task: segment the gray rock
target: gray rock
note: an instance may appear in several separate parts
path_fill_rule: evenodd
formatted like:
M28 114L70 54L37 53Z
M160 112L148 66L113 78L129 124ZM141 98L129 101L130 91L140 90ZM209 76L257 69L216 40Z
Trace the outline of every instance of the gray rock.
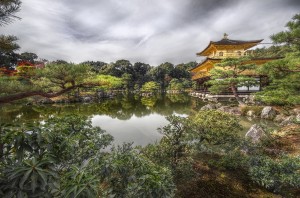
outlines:
M200 111L201 110L209 110L216 109L216 105L211 103L207 104L205 106L201 107Z
M293 116L290 116L283 120L280 124L280 126L284 126L288 125L293 124L296 119L296 117L292 115Z
M220 111L221 111L229 113L231 108L230 106L222 106L217 109Z
M276 115L276 111L270 106L265 106L267 107L264 107L261 113L261 117L262 119L266 119L273 120L274 119Z
M230 114L237 115L241 115L241 111L240 111L239 107L237 107L223 106L217 109L220 111L222 111Z
M92 98L87 96L88 97L83 97L82 100L83 102L87 103L92 101Z
M286 119L287 117L281 114L278 115L277 114L274 120L276 122L280 123Z
M258 143L261 139L262 137L266 135L265 132L259 125L255 124L251 126L251 127L246 134L245 137L250 139L253 143Z

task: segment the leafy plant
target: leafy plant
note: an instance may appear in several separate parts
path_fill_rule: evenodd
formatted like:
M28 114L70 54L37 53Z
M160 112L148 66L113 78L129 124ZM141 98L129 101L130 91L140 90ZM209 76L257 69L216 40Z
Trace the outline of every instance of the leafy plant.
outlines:
M121 147L113 148L111 155L108 155L103 164L101 173L102 177L102 181L103 195L107 195L117 197L171 197L174 195L175 187L171 173L169 169L160 166L155 164L143 155L139 155L137 151L131 147L131 144L125 144Z
M300 157L291 157L285 156L275 159L270 158L265 156L259 156L251 159L249 173L252 179L257 183L263 186L276 192L280 191L283 187L291 187L300 188L300 173L299 175L300 167Z

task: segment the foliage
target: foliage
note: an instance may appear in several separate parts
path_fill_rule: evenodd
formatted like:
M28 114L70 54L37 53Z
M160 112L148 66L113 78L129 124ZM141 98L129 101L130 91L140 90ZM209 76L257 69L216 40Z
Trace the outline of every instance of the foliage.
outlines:
M99 74L103 69L107 63L100 61L87 61L80 63L83 64L91 66L92 69L91 70L96 73Z
M2 0L0 3L0 26L6 25L10 23L11 21L15 19L19 19L20 18L14 15L14 14L20 10L21 2L20 0Z
M194 139L196 139L201 144L207 143L211 145L220 145L234 146L234 143L240 139L239 134L242 129L237 118L227 113L215 110L208 110L204 111L201 111L195 115L191 119L191 127L195 135Z
M15 42L18 40L17 37L13 36L0 35L0 67L5 67L8 69L12 69L15 64L16 64L18 60L18 56L14 51L18 49L19 49L19 45Z
M250 164L250 168L249 173L252 179L259 184L263 186L276 192L280 191L284 187L293 187L300 188L300 173L299 175L300 167L300 157L292 157L284 156L277 159L273 159L265 156L259 156L251 159Z
M257 48L251 51L251 54L248 55L252 58L275 58L282 57L283 54L287 51L289 51L289 48L285 46L271 46L267 48L265 47L261 48Z
M287 30L288 31L283 31L278 33L271 36L271 39L276 43L280 44L284 44L292 48L295 48L292 50L297 51L299 51L300 49L300 40L299 42L300 32L299 30L300 26L300 14L296 14L292 19L292 21L290 21L286 24Z
M135 62L133 66L134 73L133 78L134 82L137 86L137 89L140 89L144 83L150 81L150 77L149 73L150 69L151 68L149 64L139 62Z
M72 165L66 174L63 175L61 179L60 191L59 191L55 194L65 197L76 197L80 198L89 197L98 197L100 189L99 190L100 177L93 171L94 167L91 166L92 163L88 160L87 160L80 166Z
M33 91L37 89L37 87L29 82L30 81L27 81L18 77L12 77L2 76L4 77L0 77L0 87L1 91L0 96L3 95L12 94L20 92L29 91Z
M182 90L183 88L183 84L177 79L175 78L171 80L168 87L169 90Z
M99 128L91 126L91 120L84 117L76 116L68 116L60 118L52 118L36 126L28 126L16 127L5 125L0 125L1 135L0 143L1 147L0 157L1 159L0 169L2 174L0 176L0 195L12 197L94 197L102 196L107 197L174 197L175 187L173 181L173 177L169 169L156 164L135 149L131 147L131 144L125 144L121 147L115 148L109 153L103 153L103 149L107 147L112 141L112 137Z
M27 61L33 64L38 57L35 53L28 52L24 52L20 54L20 59L23 61Z
M155 164L151 161L143 156L138 154L138 152L129 145L131 144L124 144L122 147L114 148L111 154L104 160L106 160L102 169L101 175L103 175L102 184L104 190L103 194L104 194L116 197L172 197L174 194L175 186L172 180L172 176L170 171L166 168L161 167Z
M283 47L288 48L285 52L289 52L281 55L286 56L282 59L273 61L263 65L259 71L260 74L267 75L270 79L270 85L263 89L263 91L257 94L257 98L261 101L267 104L276 105L293 105L300 104L299 79L300 79L300 46L299 42L300 22L300 15L298 14L293 17L293 20L287 23L287 31L280 32L271 36L271 39L276 43L283 44Z
M87 183L93 179L89 178L85 179L86 175L78 175L74 174L76 167L81 165L81 163L93 157L102 157L101 150L109 145L113 138L98 127L92 127L91 121L83 117L75 116L68 116L64 118L53 118L46 121L45 124L40 124L36 126L15 127L2 125L0 128L1 132L1 157L1 168L0 182L0 194L20 197L22 195L30 197L37 196L42 197L46 197L63 194L68 192L73 193L77 185L86 187ZM90 193L84 189L82 190L78 189L77 194L86 193L84 197ZM72 176L73 185L69 185L68 180ZM82 183L76 183L77 181Z
M174 170L183 156L184 157L187 152L188 154L188 140L187 125L186 121L187 122L186 118L182 118L177 116L172 115L167 117L166 117L169 122L169 124L163 127L158 129L160 133L164 135L164 136L161 142L167 146L166 150L163 150L166 154L167 152L170 159L170 163Z
M117 89L122 88L122 85L123 83L121 78L116 77L108 75L97 75L97 77L95 79L103 84L103 85L99 86L102 88L106 90L113 89Z
M230 89L231 91L234 95L237 101L241 104L242 102L237 92L237 88L241 86L252 86L256 84L257 83L255 79L247 76L245 73L246 71L253 70L256 68L255 64L248 63L249 59L244 57L240 57L242 58L226 58L221 61L222 62L215 65L218 67L214 67L211 71L210 69L211 80L207 82L212 86L208 89L213 93L219 93L223 91L227 91Z
M38 80L34 82L38 85L38 81L40 81L49 83L47 87L48 88L59 88L64 89L70 86L73 86L77 84L80 84L86 81L91 76L90 67L86 65L80 64L76 64L68 63L66 64L48 64L44 69L38 70L37 71L36 78Z
M152 92L150 93L154 92L157 92L160 88L160 86L158 85L159 84L153 81L151 81L146 83L142 86L141 91L144 92Z
M142 153L147 157L153 161L153 162L162 166L168 167L171 169L174 176L174 181L177 183L183 180L191 179L195 175L193 169L194 160L191 158L192 150L192 144L188 142L191 140L188 132L187 125L188 119L184 118L173 115L166 117L169 122L169 124L157 130L164 135L160 142L153 145L149 145L142 149Z
M238 150L234 150L230 151L216 160L211 160L210 163L215 166L228 170L246 169L248 167L249 157L243 153Z
M123 86L125 90L129 90L133 89L133 84L134 86L132 79L132 74L131 74L126 73L122 75L122 78Z
M15 42L18 40L17 37L13 36L10 36L0 35L0 46L1 54L4 53L8 53L13 51L19 49L19 47Z
M27 97L39 95L45 97L49 98L58 96L75 89L84 87L85 88L93 87L102 85L102 82L94 78L96 74L91 72L91 68L87 65L79 64L66 63L58 64L51 63L46 65L46 67L42 69L33 69L33 74L24 72L27 79L17 79L13 78L8 82L11 84L15 83L16 85L20 85L24 82L23 86L18 86L20 88L18 92L12 95L13 91L6 88L7 92L5 92L6 96L0 98L0 102L10 102L14 100L22 99ZM27 89L30 85L33 89L31 90ZM22 90L23 87L26 89Z

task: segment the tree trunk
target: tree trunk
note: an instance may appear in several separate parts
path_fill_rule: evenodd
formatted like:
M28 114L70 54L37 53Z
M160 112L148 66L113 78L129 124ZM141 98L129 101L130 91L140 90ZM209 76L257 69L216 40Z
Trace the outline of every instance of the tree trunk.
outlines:
M240 97L239 96L236 89L236 86L233 85L230 87L234 96L239 104L239 105L243 105L244 104Z

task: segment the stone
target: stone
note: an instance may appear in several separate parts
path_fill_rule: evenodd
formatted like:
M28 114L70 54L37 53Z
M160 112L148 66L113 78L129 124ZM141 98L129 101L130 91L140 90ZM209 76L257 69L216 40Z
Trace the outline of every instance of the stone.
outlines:
M204 105L206 106L201 107L200 111L201 110L209 110L216 109L216 106L214 104L210 103L208 104Z
M283 114L280 114L276 115L276 116L274 120L275 122L280 123L286 119L286 116L282 115Z
M87 96L88 97L83 97L82 101L86 103L93 101L92 100L92 98Z
M251 126L251 127L246 134L245 137L250 139L253 143L258 143L261 139L263 137L266 135L265 132L259 125L255 124Z
M292 115L293 116L290 116L283 120L280 124L280 126L284 126L288 125L293 124L296 118L296 117Z
M276 115L276 111L270 106L265 106L267 107L264 107L261 113L261 117L262 119L266 119L273 120L274 119Z
M222 106L217 109L220 111L229 113L231 108L230 106Z
M234 115L241 115L241 111L240 111L239 107L222 106L217 109L217 110L228 113Z

